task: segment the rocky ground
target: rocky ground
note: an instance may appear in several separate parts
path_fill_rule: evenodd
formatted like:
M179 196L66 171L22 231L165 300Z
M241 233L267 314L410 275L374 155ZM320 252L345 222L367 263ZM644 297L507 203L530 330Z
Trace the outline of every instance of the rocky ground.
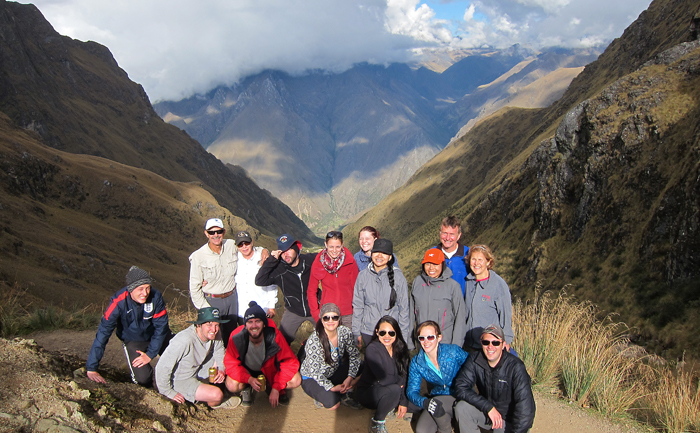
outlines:
M85 378L83 367L85 356L94 337L94 332L58 331L33 335L31 339L0 340L0 377L4 383L0 387L0 432L150 432L218 432L225 430L236 432L365 432L372 414L370 410L353 410L343 406L334 412L314 408L312 400L300 389L291 392L291 405L272 410L263 395L258 395L254 405L249 408L238 407L232 410L211 410L203 405L179 405L163 398L154 391L142 388L126 382L125 368L120 346L117 341L110 342L101 370L108 380L108 385L99 385ZM615 424L538 392L537 397L537 414L532 432L559 432L563 433L598 432L610 433L639 432L631 427ZM393 433L413 431L411 423L401 420L390 420L387 428Z

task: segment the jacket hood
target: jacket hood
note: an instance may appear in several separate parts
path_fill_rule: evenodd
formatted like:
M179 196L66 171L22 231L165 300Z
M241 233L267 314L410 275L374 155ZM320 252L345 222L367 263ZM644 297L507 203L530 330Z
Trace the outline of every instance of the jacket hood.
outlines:
M453 273L451 269L443 262L443 270L442 275L436 278L433 278L427 275L426 271L421 271L421 277L428 285L432 285L441 282L443 282L452 277Z

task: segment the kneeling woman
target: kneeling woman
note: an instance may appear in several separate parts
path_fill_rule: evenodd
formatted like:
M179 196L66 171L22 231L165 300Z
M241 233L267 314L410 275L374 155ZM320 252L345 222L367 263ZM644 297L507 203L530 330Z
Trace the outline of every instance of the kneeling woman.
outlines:
M436 322L429 320L420 324L417 329L417 334L421 349L417 355L411 360L407 388L407 395L410 402L425 409L421 414L416 427L416 433L434 433L438 431L442 433L450 433L452 429L453 406L455 399L451 394L453 380L467 358L468 354L457 345L440 343L442 339L440 327ZM428 398L420 395L421 382L424 378L428 385Z
M376 409L370 425L370 432L386 431L382 429L387 415L396 408L396 417L401 418L406 414L409 404L405 391L405 386L408 374L408 367L410 359L408 349L397 321L392 316L383 316L375 326L374 333L365 353L365 364L362 375L357 384L354 395L358 402L368 408ZM412 406L412 412L420 409Z
M345 326L339 325L340 313L338 306L332 303L327 303L321 307L319 319L316 324L315 332L311 334L305 345L305 356L300 369L302 377L302 387L307 394L315 400L317 406L335 410L341 402L353 408L360 408L355 401L348 397L347 393L352 387L358 374L360 363L359 351L355 343L351 329Z

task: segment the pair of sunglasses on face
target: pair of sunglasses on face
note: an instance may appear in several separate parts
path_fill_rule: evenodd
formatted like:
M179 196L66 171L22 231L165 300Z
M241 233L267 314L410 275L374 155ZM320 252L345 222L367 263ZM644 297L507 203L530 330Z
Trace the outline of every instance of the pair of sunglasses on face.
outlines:
M482 346L487 347L490 345L494 346L492 347L497 347L501 345L502 342L499 340L481 340L481 342Z
M424 336L422 335L417 337L420 342L427 341L433 341L438 337L435 335L426 335Z
M384 337L387 333L390 337L394 337L396 336L396 332L392 330L391 331L381 330L376 333L381 337Z
M220 234L222 234L226 231L222 229L218 229L220 230L207 230L207 233L212 236Z
M331 316L327 315L322 317L323 322L324 322L335 321L333 322L339 321L340 317L341 316L335 315Z

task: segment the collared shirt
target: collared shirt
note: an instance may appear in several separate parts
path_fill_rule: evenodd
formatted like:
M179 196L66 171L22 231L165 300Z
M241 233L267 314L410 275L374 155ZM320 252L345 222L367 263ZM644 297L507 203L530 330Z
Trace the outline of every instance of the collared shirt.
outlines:
M190 255L189 260L191 265L190 270L189 288L193 304L198 309L210 306L203 293L220 295L236 289L235 275L237 271L238 250L233 240L229 239L225 239L222 243L222 249L220 254L213 252L207 243ZM207 281L206 287L202 287L203 281Z

